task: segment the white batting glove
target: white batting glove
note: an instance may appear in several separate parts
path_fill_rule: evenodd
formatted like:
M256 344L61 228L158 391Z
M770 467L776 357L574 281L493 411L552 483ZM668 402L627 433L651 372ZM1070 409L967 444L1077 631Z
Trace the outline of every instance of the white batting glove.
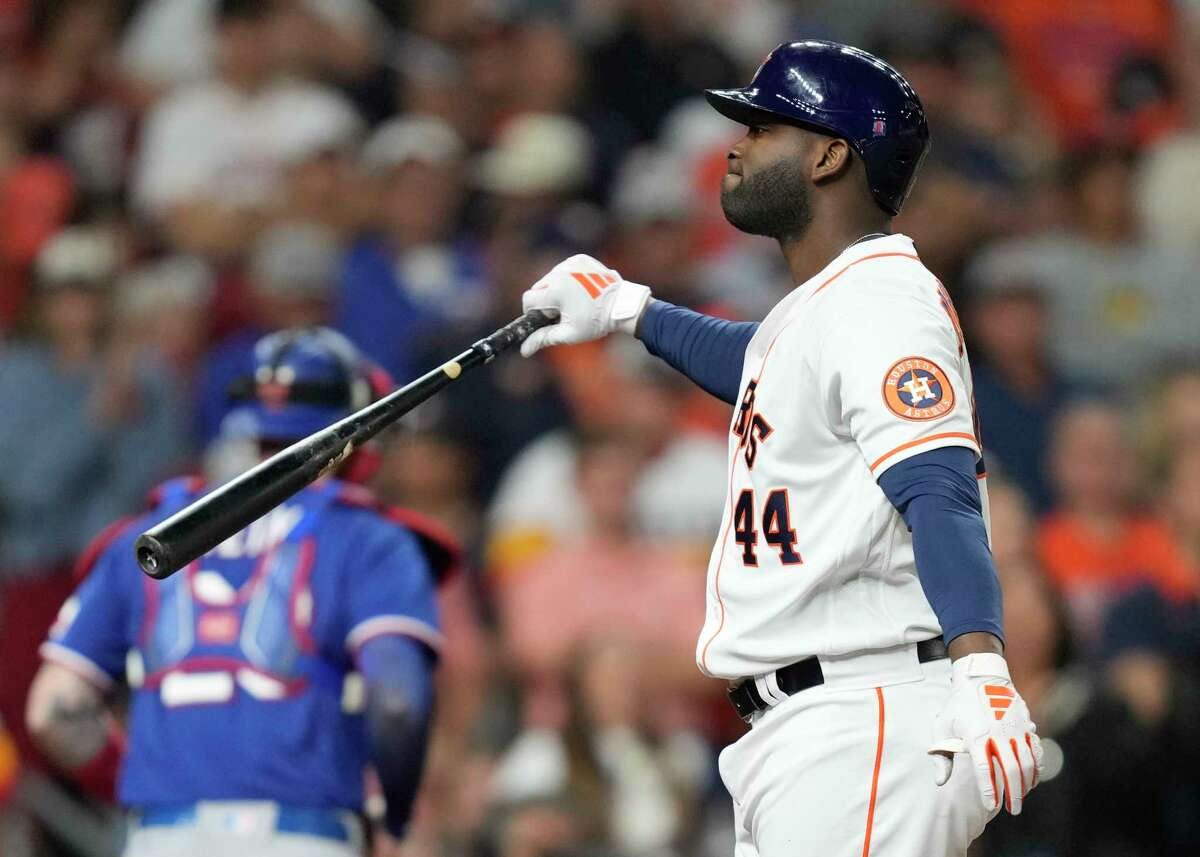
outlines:
M528 358L546 346L579 343L601 338L616 330L634 334L639 319L650 299L650 291L647 287L626 281L616 272L590 256L579 253L561 262L522 295L523 310L555 310L558 314L559 322L533 332L521 345L521 354Z
M950 778L956 754L967 754L974 770L976 783L984 806L989 811L999 808L1002 801L1012 815L1019 815L1025 797L1041 776L1043 751L1026 704L1012 684L1006 662L1000 654L974 653L956 660L952 667L952 696L935 723L935 744L928 750L936 764L936 782L940 787Z

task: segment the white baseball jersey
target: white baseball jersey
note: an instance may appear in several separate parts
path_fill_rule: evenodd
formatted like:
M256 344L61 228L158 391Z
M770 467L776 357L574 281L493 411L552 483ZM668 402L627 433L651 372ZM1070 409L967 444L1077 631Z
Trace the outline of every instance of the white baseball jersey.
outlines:
M981 454L974 423L970 367L955 312L940 282L922 265L908 236L894 235L853 244L810 280L795 289L768 314L747 348L731 431L728 488L724 516L708 568L706 621L697 645L697 663L706 674L731 679L765 673L811 655L830 656L883 648L936 636L942 631L917 578L910 532L875 480L888 468L913 455L944 446L965 446Z

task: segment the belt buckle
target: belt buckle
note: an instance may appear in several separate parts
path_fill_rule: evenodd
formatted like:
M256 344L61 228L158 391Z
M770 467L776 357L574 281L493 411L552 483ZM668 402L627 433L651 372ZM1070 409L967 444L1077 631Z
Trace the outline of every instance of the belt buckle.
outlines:
M741 720L750 726L752 717L759 709L755 706L751 695L745 691L746 682L753 682L753 678L747 678L726 689L727 698Z
M279 811L278 805L269 801L215 801L197 803L197 820L199 828L219 833L245 837L263 837L272 833L276 828Z

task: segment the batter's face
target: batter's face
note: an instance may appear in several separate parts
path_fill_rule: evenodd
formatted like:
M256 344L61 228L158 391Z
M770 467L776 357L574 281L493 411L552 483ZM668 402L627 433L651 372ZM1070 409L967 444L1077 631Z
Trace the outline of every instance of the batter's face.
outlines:
M734 227L746 233L770 237L781 241L797 239L803 234L812 218L809 181L804 168L810 135L802 129L782 124L750 125L746 135L728 154L728 171L721 184L721 205L726 218Z

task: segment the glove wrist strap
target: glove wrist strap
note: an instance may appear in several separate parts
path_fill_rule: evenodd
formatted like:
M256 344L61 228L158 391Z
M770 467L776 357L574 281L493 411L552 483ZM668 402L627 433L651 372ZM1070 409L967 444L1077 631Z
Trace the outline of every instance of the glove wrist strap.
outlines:
M636 333L637 325L649 301L651 294L649 287L626 281L621 283L613 300L613 305L611 313L612 329L632 335Z
M972 653L953 662L953 674L955 678L1001 678L1011 681L1007 663L1003 656L995 653Z

